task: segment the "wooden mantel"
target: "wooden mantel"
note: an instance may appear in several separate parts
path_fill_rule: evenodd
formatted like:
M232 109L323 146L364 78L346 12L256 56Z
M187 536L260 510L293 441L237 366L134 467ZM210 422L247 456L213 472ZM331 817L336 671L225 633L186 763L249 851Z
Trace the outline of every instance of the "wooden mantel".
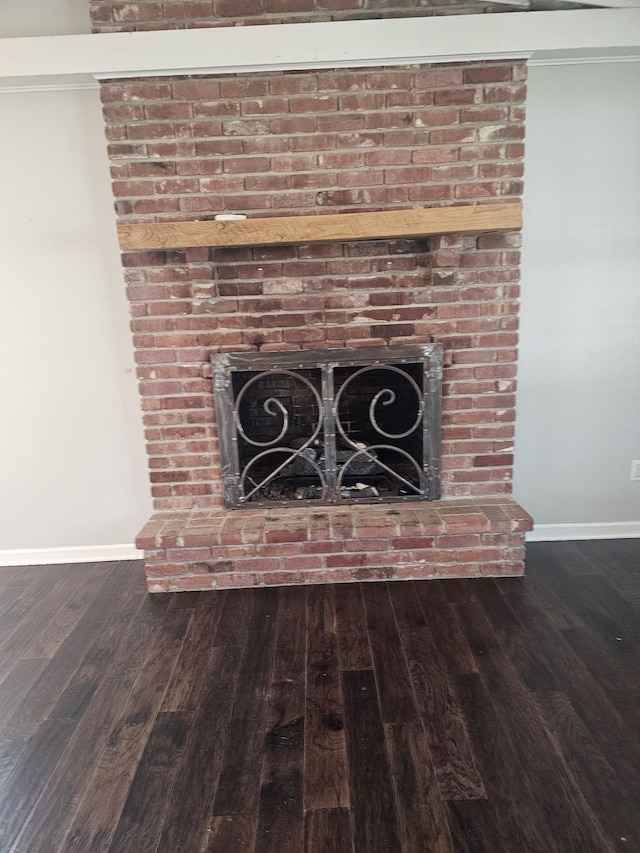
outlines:
M118 225L120 247L125 252L210 246L219 247L309 243L344 242L361 240L413 238L452 233L477 233L516 230L522 228L522 206L519 200L505 203L470 204L423 209L408 209L373 212L257 218L243 220L166 222Z

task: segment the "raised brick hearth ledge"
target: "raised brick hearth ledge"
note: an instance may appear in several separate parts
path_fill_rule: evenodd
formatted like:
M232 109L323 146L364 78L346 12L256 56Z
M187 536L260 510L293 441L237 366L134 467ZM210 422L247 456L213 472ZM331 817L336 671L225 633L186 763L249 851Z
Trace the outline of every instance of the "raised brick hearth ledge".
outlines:
M532 527L532 518L509 497L458 499L419 503L402 503L331 507L294 507L231 511L220 509L155 513L136 539L137 546L144 551L149 592L154 592L376 580L521 575L524 570L524 537Z

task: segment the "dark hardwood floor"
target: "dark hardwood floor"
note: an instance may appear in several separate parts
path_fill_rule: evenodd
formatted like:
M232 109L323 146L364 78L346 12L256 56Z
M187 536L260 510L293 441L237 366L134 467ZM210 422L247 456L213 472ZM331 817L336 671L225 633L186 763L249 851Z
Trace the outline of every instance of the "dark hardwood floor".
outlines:
M146 595L141 566L128 563L0 569L0 852L99 851L149 853L446 853L599 853L640 850L640 540L530 544L526 579L458 580Z

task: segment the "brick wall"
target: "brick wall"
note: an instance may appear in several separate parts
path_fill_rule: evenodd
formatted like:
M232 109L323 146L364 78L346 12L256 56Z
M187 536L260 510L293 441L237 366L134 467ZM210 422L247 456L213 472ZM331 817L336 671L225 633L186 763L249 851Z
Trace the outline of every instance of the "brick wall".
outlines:
M443 497L502 495L510 492L515 388L519 263L519 234L468 236L449 235L428 241L380 241L307 246L135 253L123 255L144 414L153 494L157 510L221 506L218 450L208 360L212 352L286 349L442 341L446 350L443 410ZM521 195L526 67L516 62L439 66L104 82L102 90L117 213L122 222L208 218L219 212L241 212L253 216L343 212L505 200Z
M296 23L461 14L476 14L488 11L504 12L506 7L476 0L371 0L169 0L165 3L158 0L139 0L127 3L120 0L89 0L93 32L116 32L266 24Z

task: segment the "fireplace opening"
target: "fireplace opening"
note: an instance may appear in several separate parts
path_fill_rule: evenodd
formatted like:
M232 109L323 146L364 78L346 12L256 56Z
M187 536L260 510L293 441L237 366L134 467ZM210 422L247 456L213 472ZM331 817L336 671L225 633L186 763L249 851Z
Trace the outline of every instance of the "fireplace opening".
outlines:
M439 499L440 478L440 424L442 372L442 344L420 346L214 355L212 361L225 505L229 508L308 503L328 504Z

